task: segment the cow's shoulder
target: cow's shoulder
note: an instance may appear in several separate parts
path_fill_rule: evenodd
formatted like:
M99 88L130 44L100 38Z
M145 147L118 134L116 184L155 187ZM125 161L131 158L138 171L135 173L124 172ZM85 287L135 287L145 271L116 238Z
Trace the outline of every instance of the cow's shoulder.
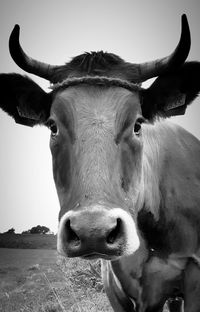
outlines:
M167 206L167 201L172 201L176 200L177 203L186 207L192 207L196 200L200 205L200 160L200 141L190 133L180 126L168 121L161 121L153 125L148 125L144 126L143 136L144 144L144 155L143 164L145 181L150 185L151 180L154 181L154 186L158 188L163 200L164 200Z
M191 134L181 127L170 122L162 121L154 125L145 126L144 137L144 181L145 187L144 200L144 204L138 215L138 222L139 228L149 248L153 248L163 255L174 253L184 255L191 255L198 248L200 241L199 229L200 223L200 142Z

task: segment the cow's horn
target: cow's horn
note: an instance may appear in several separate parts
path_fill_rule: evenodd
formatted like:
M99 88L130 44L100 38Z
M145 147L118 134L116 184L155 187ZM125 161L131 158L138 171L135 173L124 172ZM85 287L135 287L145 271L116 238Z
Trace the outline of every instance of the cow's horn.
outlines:
M141 82L153 77L155 77L165 73L178 67L185 62L190 50L191 40L190 35L190 31L186 15L184 13L182 16L182 27L181 36L178 44L176 48L172 54L166 57L153 61L140 64L138 64L138 68L139 76L138 75L139 82ZM133 64L134 67L137 64Z
M19 25L15 25L15 26L10 36L9 43L9 47L10 53L13 59L18 66L27 72L31 73L51 81L56 68L60 67L58 66L53 66L33 59L26 54L23 50L20 44L19 39L20 29Z

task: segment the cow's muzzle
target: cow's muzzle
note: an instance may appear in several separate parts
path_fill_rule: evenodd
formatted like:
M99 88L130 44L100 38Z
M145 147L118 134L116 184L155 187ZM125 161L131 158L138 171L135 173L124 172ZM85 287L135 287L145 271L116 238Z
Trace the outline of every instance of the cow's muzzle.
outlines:
M103 206L99 205L85 208L78 211L69 211L61 217L58 233L58 252L63 255L70 257L81 257L89 259L96 258L112 259L117 258L123 255L128 255L133 253L139 246L139 239L137 233L135 224L131 216L127 212L120 208L107 209Z

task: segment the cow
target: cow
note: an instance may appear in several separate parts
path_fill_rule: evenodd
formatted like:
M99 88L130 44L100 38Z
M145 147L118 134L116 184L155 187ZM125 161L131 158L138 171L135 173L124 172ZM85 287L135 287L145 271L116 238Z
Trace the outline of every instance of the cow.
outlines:
M187 107L198 95L200 88L200 62L186 62L190 47L190 32L186 15L183 15L181 37L175 50L169 56L150 62L139 64L131 64L114 54L100 51L81 54L62 66L43 63L28 56L21 47L19 40L20 29L17 24L11 33L9 43L10 54L17 65L27 72L43 78L50 82L51 91L47 93L28 77L14 73L0 75L0 84L1 94L0 107L14 119L16 123L28 126L43 125L51 130L50 146L53 166L53 175L60 204L59 223L57 244L58 252L66 257L79 257L90 260L102 258L102 275L107 295L115 312L160 312L166 303L171 312L181 311L183 304L185 312L200 312L200 145L199 140L179 126L167 120L170 116L183 115ZM146 89L142 87L142 82L154 77L155 81Z

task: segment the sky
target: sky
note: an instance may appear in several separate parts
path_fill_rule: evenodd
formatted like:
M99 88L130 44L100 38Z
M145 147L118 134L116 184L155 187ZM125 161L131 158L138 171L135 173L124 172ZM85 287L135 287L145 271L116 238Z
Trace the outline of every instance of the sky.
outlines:
M14 62L8 53L8 42L9 36L15 24L19 24L21 28L20 41L25 51L32 57L44 62L56 65L63 64L73 57L86 51L95 51L102 50L117 54L127 61L136 63L148 61L168 55L173 51L179 40L180 32L181 14L186 13L188 18L191 32L192 44L188 60L200 60L200 48L199 37L200 21L199 17L200 9L200 0L167 0L138 0L60 0L56 1L46 0L37 1L27 0L0 0L0 72L14 72L25 74ZM49 131L44 127L37 127L31 128L15 124L4 112L0 111L0 233L14 227L18 233L29 229L38 224L47 226L55 232L57 231L59 206L53 179L51 157L49 146ZM199 124L200 112L200 98L188 108L186 115L172 119L181 125L200 139L200 128ZM46 91L48 91L49 83L43 79L27 74ZM146 87L151 83L147 82Z

